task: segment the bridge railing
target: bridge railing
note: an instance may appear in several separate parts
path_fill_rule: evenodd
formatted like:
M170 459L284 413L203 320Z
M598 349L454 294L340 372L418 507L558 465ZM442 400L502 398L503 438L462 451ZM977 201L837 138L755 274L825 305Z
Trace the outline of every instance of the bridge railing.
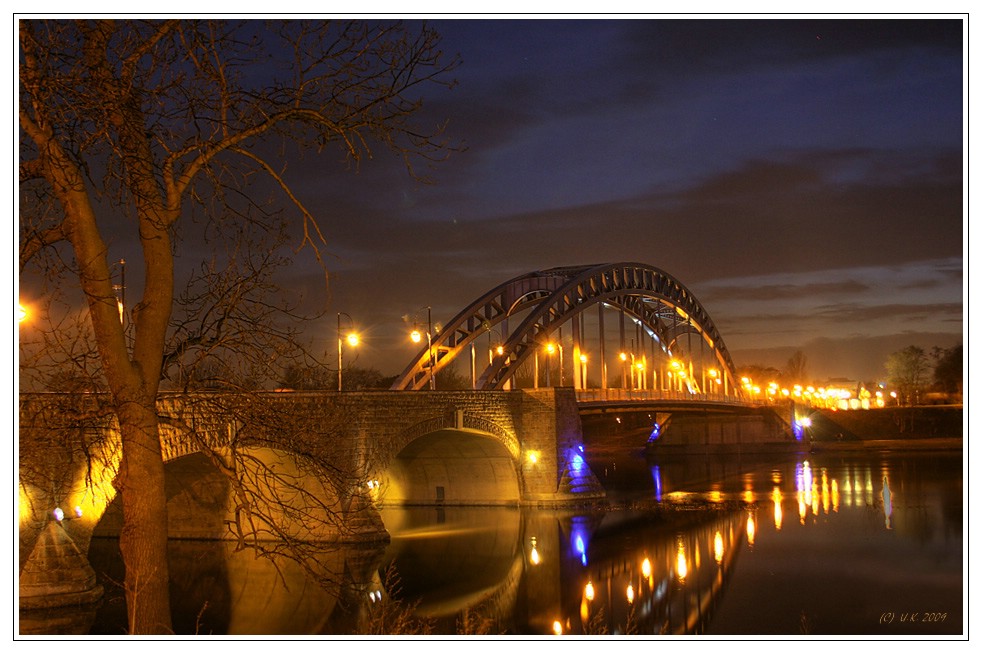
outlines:
M577 403L617 403L621 404L633 402L670 401L698 402L737 405L749 403L738 396L720 394L704 393L693 393L685 391L661 390L642 390L610 388L606 389L594 389L576 390Z

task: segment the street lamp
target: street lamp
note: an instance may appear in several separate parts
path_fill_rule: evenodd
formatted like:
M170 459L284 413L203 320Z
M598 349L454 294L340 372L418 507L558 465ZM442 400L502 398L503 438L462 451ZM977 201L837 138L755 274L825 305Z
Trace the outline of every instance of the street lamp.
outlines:
M561 388L564 384L563 371L563 346L559 343L553 343L551 342L546 345L547 354L551 355L558 351L559 359L558 358L559 368L559 385Z
M621 374L622 388L627 388L628 383L627 376L628 364L627 366L628 354L622 350L618 356L622 363L621 368ZM631 374L631 383L633 387L633 367L630 368Z
M125 266L126 264L125 259L121 259L113 265L118 265L120 270L120 284L112 286L114 291L119 291L120 295L117 299L117 305L121 324L123 324L125 329L125 322L124 318L125 314Z
M23 323L27 318L27 310L23 304L19 303L18 306L18 323Z
M350 331L345 335L342 334L341 320L344 315L353 328L353 321L350 315L343 312L339 312L337 318L337 332L338 354L338 392L342 392L342 368L343 344L346 340L349 346L354 347L359 344L359 339L358 334L354 331Z
M431 390L435 390L436 381L435 378L435 361L434 352L432 346L432 339L433 331L431 307L427 306L427 329L426 336L427 340L430 365L429 386ZM410 335L411 342L418 344L422 341L422 334L414 323L414 328Z

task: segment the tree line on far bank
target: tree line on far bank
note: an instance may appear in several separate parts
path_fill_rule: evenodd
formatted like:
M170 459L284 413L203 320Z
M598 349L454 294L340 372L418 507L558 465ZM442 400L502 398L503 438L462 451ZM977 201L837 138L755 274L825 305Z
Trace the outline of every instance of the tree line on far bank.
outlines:
M896 393L896 403L905 406L928 403L961 403L963 388L963 345L959 345L947 348L933 347L929 352L920 347L911 345L890 354L885 362L886 379L890 391ZM790 387L796 384L806 385L812 383L807 374L807 358L800 350L795 352L782 369L758 365L744 366L738 370L738 374L757 381L776 382L783 387ZM866 383L860 379L857 383L861 386Z
M930 353L917 346L911 345L890 354L886 362L887 379L891 387L897 394L897 402L901 405L912 405L928 403L961 403L963 390L963 346L960 344L949 348L933 347Z

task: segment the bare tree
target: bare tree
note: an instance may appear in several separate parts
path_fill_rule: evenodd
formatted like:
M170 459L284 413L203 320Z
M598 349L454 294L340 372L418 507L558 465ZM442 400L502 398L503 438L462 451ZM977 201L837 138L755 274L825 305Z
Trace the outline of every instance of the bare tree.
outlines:
M271 220L253 183L257 175L270 181L296 217L300 242L322 261L323 227L292 188L275 141L317 151L336 146L354 163L371 154L377 146L396 152L412 170L415 161L442 157L448 151L438 127L417 125L422 91L430 83L442 84L455 63L442 60L433 30L349 23L184 21L34 20L19 22L19 95L21 214L20 268L62 260L85 300L100 369L122 437L122 461L115 483L122 499L124 528L119 541L125 565L129 621L131 633L168 633L171 629L166 552L167 526L157 397L165 367L168 331L175 299L175 256L194 215L263 225ZM139 242L145 284L132 309L132 327L121 321L108 256L108 238L127 231Z
M963 345L959 345L947 348L934 347L931 355L935 362L933 377L935 387L950 398L961 398L963 386L963 366L964 360Z
M889 383L898 389L900 403L906 405L917 404L927 378L929 368L927 356L922 348L912 345L889 355L886 364Z
M782 372L782 377L786 384L803 383L807 382L806 376L807 374L807 358L801 350L797 350L787 361Z

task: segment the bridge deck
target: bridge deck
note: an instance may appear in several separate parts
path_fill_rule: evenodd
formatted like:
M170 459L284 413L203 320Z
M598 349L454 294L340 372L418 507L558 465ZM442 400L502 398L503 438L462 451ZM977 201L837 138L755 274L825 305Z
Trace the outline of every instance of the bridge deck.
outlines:
M625 409L655 406L663 407L678 406L689 408L703 407L708 408L718 408L755 407L760 405L731 395L685 392L666 390L609 389L589 389L576 391L577 404L581 412L599 409Z

